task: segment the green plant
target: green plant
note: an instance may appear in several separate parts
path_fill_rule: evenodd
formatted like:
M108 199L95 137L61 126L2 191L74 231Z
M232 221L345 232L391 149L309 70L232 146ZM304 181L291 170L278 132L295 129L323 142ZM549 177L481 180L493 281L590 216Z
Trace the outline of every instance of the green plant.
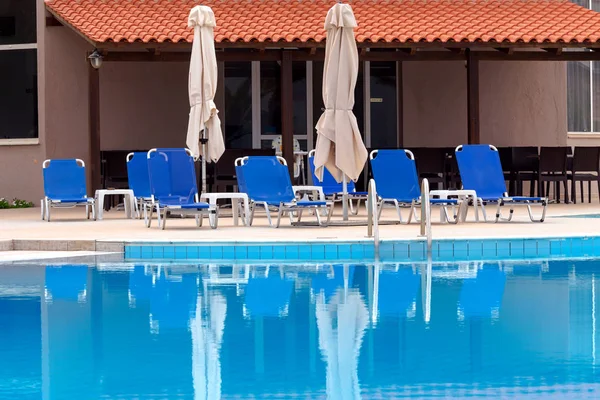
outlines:
M12 203L11 206L11 208L29 208L34 206L33 203L28 201L15 198Z
M0 209L19 208L28 208L33 207L33 203L28 201L15 198L10 202L6 199L4 198L0 198Z

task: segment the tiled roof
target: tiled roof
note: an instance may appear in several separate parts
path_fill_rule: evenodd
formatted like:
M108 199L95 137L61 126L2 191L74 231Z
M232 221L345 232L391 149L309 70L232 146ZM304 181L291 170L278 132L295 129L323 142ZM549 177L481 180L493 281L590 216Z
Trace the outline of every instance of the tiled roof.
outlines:
M584 43L600 41L600 14L565 0L356 0L351 2L359 27L355 30L357 42L429 42ZM71 26L94 42L192 42L193 31L187 27L187 15L193 6L200 4L199 0L46 0L46 6L58 19ZM217 20L215 42L321 42L326 38L323 25L326 14L335 1L311 0L206 0L201 3L212 7Z

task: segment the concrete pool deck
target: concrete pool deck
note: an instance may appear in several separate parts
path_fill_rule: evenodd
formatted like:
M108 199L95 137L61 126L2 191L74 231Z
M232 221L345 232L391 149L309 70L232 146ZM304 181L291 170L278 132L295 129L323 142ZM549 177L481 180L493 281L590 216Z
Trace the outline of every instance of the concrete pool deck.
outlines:
M270 228L264 215L258 214L252 227L233 226L232 218L225 215L219 219L219 229L211 230L206 220L202 228L196 228L193 219L169 219L166 230L158 229L155 221L150 229L145 227L143 220L129 220L124 218L124 212L112 210L104 213L103 221L86 221L83 209L53 209L53 222L41 221L39 208L21 209L0 210L0 251L86 251L123 252L125 243L134 242L289 242L308 243L316 241L351 241L368 240L366 226L331 226L324 228L313 226L291 227L286 216L278 229ZM466 222L458 224L440 224L437 210L432 210L433 218L432 231L433 239L481 238L535 238L600 235L600 219L570 218L556 218L565 215L600 214L600 203L584 204L553 204L549 206L545 223L530 223L525 207L517 207L513 222L475 223L472 207ZM386 224L380 225L380 240L404 240L417 239L419 232L419 223L408 225ZM396 212L387 208L384 212L383 220L392 221ZM341 221L341 209L337 208L331 221ZM360 215L352 219L366 221L366 214L363 207ZM307 215L302 221L314 222L314 217ZM493 215L496 210L490 207L487 214ZM539 206L533 212L539 212Z

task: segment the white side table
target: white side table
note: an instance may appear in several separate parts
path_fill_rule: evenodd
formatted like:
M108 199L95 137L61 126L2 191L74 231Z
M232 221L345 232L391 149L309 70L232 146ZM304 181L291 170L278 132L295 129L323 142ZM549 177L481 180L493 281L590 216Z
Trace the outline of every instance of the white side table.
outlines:
M125 207L126 218L132 219L135 218L135 197L132 189L101 189L95 191L96 207L96 211L97 219L100 220L103 218L104 197L111 195L124 195L125 197L124 205Z
M200 196L200 201L207 200L210 205L216 205L218 199L229 199L232 201L233 221L235 226L239 225L238 224L238 200L242 200L244 211L243 221L244 225L248 225L250 213L249 206L249 201L248 197L246 193L230 192L218 192L216 193L202 193Z
M471 198L473 202L475 215L475 221L479 223L479 216L477 196L476 191L472 190L430 190L430 196L437 196L441 199L448 199L449 196L456 196L463 200L467 200ZM464 222L466 219L468 211L468 207L464 207L461 214L459 217L461 222ZM442 215L443 211L440 209L440 220L442 220Z

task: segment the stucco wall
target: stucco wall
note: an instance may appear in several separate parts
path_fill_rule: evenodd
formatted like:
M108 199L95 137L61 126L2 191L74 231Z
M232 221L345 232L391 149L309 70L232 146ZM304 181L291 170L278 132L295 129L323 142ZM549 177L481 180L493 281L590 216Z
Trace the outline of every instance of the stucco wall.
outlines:
M480 62L480 129L481 141L501 146L542 145L554 146L567 144L566 95L566 75L565 64L560 62ZM404 105L404 146L453 146L467 142L467 117L466 70L464 62L404 62L403 67Z
M36 23L38 35L38 53L37 57L38 71L38 113L39 121L38 130L39 144L0 146L0 197L13 198L18 198L34 202L37 206L43 194L43 186L41 167L42 163L45 158L45 125L43 119L45 114L44 107L45 80L44 71L44 65L45 9L44 2L40 0L37 4L37 19Z
M48 158L80 158L88 162L89 141L88 136L88 63L86 59L86 52L92 49L88 43L65 27L47 28L45 45L46 49L45 69L46 73L46 91L45 102L47 139L46 144L46 154Z
M101 98L101 150L111 150L148 149L154 147L180 147L185 146L189 109L188 90L188 63L142 63L108 62L103 64L100 72Z
M467 140L466 73L464 62L403 62L404 123L404 145L408 147L426 146L435 147L455 146Z
M562 62L480 62L480 130L482 143L492 143L499 146L558 146L567 144L566 73L566 65Z

